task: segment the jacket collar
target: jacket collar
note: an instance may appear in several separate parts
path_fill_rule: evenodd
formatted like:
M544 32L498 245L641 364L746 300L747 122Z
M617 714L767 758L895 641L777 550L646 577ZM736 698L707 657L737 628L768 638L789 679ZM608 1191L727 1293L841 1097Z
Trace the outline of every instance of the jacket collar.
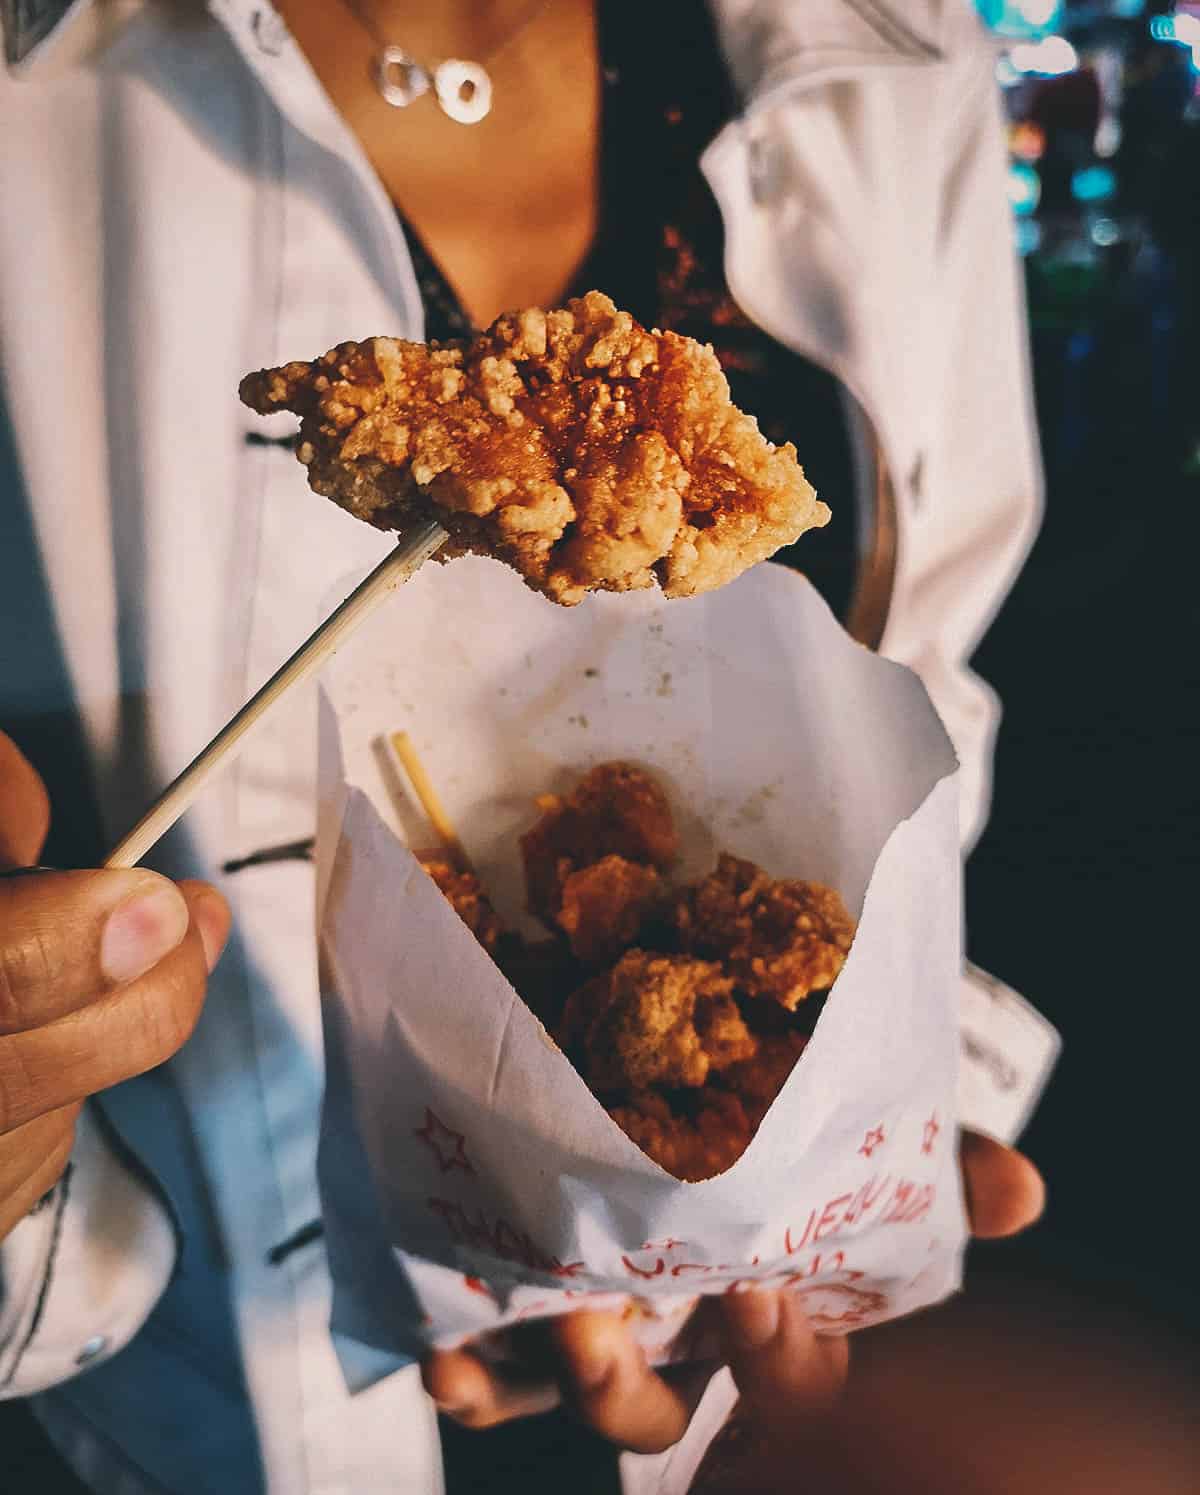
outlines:
M962 0L709 0L728 61L744 104L750 109L793 85L835 76L852 76L879 66L903 66L940 61L943 56L944 12L948 5L967 11Z
M748 99L804 77L832 70L855 71L873 64L935 62L942 54L940 41L942 0L922 0L902 6L895 0L743 0L710 0L742 96ZM0 29L3 33L6 63L11 71L23 73L35 66L80 13L93 7L97 0L0 0ZM238 9L263 10L263 0L236 0Z
M89 4L91 0L0 0L0 31L3 35L5 62L11 70L22 70L64 29L74 14Z

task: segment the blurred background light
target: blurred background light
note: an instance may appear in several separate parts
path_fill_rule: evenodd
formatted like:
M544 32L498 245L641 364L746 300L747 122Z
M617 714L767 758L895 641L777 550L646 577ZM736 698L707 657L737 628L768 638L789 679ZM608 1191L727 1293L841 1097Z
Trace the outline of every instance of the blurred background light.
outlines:
M1028 162L1037 162L1045 152L1046 138L1043 129L1035 122L1027 120L1016 123L1010 131L1009 147L1011 155L1020 160Z
M1074 173L1071 179L1071 193L1076 201L1087 204L1103 202L1112 198L1116 191L1116 178L1114 173L1107 165L1095 164L1080 169Z
M1011 88L1023 81L1023 75L1014 67L1006 54L1002 54L996 60L995 71L997 82L1004 88Z
M1154 16L1150 22L1150 34L1156 40L1176 43L1183 46L1194 47L1200 42L1200 18L1187 12Z
M1023 75L1046 77L1060 77L1075 71L1079 64L1079 57L1073 44L1063 36L1049 35L1036 41L1016 43L1011 49L1008 57L1014 69Z
M1191 65L1196 72L1200 73L1200 16L1190 9L1176 9L1173 13L1153 16L1149 24L1150 35L1154 40L1188 49L1191 54Z
M1035 211L1041 196L1041 182L1037 171L1026 163L1018 161L1010 163L1008 174L1008 200L1017 216L1028 216Z
M1101 158L1109 158L1115 155L1121 145L1122 133L1119 116L1115 114L1107 114L1102 117L1096 131L1093 146L1096 155Z
M1164 1045L1180 1076L1169 1094L1153 1075L1140 1097L1141 1131L1127 1139L1128 1114L1098 1100L1122 1059L1120 1035L1103 1063L1096 991L1117 1011L1126 996L1109 951L1087 944L1099 903L1117 926L1130 896L1117 864L1133 865L1164 897L1176 887L1185 925L1193 910L1200 809L1193 766L1200 746L1200 659L1187 643L1195 634L1195 556L1200 548L1200 400L1196 399L1200 304L1200 0L1068 0L1053 24L1040 29L1050 10L977 0L995 40L995 69L1008 125L1004 186L1012 250L1026 291L1047 496L1045 527L1015 593L978 653L979 667L1010 704L1010 721L1039 725L1006 728L1010 788L994 823L1026 836L1020 858L994 828L968 864L975 958L1042 1001L1065 1033L1067 1057L1029 1134L1028 1145L1050 1176L1054 1201L1027 1259L1054 1257L1065 1282L1092 1262L1095 1295L1144 1290L1162 1305L1163 1323L1185 1321L1200 1351L1200 1294L1191 1258L1161 1258L1152 1266L1105 1231L1113 1156L1137 1158L1139 1169L1156 1169L1166 1195L1181 1164L1157 1150L1195 1070L1195 1043ZM1032 939L1020 970L1010 954L1019 940L1010 905L1013 866L1020 864L1055 909L1055 934ZM1085 1107L1096 1125L1110 1125L1106 1148L1081 1153L1074 1128ZM1148 1467L1112 1484L1114 1495L1168 1494ZM1123 730L1096 729L1114 710L1114 661L1131 709ZM1027 661L1033 652L1058 666L1035 690ZM1200 1494L1193 1414L1190 1477L1168 1488ZM1164 990L1188 960L1162 946ZM1078 980L1078 967L1095 954L1091 990ZM1026 1493L1028 1484L1010 1473L995 1488ZM1125 801L1111 789L1132 774L1137 788ZM1064 1473L1060 1492L1097 1488ZM1081 933L1068 948L1057 931L1074 920ZM979 1488L969 1477L947 1484L946 1495ZM1150 780L1135 777L1148 753L1156 765ZM903 1495L934 1495L932 1476ZM1149 1458L1154 1438L1140 1435L1138 1458Z
M977 7L986 25L998 35L1015 39L1038 38L1057 28L1064 13L1064 0L977 0Z
M1014 7L1031 30L1042 31L1053 29L1060 19L1063 11L1063 0L1018 0Z

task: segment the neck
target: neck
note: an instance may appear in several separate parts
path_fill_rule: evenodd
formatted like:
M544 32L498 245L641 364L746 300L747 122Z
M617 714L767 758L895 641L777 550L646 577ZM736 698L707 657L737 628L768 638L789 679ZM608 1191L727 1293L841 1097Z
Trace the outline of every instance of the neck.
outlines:
M404 47L416 54L475 56L500 44L528 14L533 0L355 0L355 9L368 18L379 35Z

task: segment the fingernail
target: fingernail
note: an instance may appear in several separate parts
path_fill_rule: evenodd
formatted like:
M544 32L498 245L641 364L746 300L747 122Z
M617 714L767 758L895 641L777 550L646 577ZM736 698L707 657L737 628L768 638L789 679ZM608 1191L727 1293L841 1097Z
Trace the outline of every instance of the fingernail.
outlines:
M753 1288L731 1295L726 1301L726 1311L734 1338L747 1349L756 1349L768 1343L778 1331L780 1308L778 1295L775 1291L759 1288Z
M174 885L164 880L156 880L155 884L138 890L119 903L106 920L101 941L100 956L101 968L108 981L115 985L128 983L150 969L179 945L187 930L189 921L187 904Z
M213 971L222 953L226 939L227 923L223 905L214 895L202 893L195 897L192 905L193 915L201 938L208 972Z

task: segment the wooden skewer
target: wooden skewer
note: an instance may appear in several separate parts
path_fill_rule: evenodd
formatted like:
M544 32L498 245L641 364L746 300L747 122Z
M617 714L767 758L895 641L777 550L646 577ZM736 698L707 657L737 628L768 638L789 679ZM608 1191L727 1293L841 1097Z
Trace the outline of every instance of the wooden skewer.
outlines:
M449 538L440 525L430 520L401 535L395 548L365 579L177 777L107 857L106 867L134 867L191 805L209 779L218 769L234 759L252 731L265 720L271 708L293 687L313 674L336 650L349 634Z
M460 871L473 872L472 864L440 800L407 732L400 731L390 734L389 740L411 783L414 791L435 832Z

